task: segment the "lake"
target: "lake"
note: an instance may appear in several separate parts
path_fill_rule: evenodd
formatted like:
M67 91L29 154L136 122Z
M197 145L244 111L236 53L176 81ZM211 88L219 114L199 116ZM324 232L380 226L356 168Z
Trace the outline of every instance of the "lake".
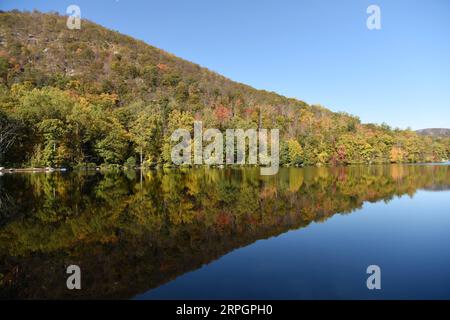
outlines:
M450 169L448 165L394 165L305 168L281 168L276 176L260 176L258 168L194 169L161 170L157 171L93 172L5 174L0 177L0 298L174 299L450 299ZM68 290L66 267L77 264L81 270L82 290ZM381 271L381 290L368 290L366 283L369 274L365 271L369 265L378 265Z

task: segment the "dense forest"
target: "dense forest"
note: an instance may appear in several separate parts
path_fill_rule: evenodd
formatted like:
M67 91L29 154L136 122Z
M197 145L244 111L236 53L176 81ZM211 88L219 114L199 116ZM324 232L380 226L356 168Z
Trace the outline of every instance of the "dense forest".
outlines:
M193 129L193 120L201 120L207 128L276 128L280 129L280 163L286 165L302 165L419 162L441 161L450 157L450 138L423 136L413 131L394 129L385 124L362 124L357 117L344 113L335 113L323 107L284 97L275 93L254 89L246 85L234 82L218 74L139 41L84 20L80 30L69 30L66 26L66 17L48 13L11 11L0 13L0 166L33 167L84 167L104 164L135 166L142 162L143 166L161 166L170 164L171 134L177 128Z

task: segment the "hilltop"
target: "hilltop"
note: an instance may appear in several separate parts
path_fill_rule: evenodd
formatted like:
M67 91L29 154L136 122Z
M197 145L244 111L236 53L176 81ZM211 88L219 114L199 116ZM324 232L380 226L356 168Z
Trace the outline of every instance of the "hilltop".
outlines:
M416 130L417 133L424 136L441 137L450 137L450 129L442 128L428 128L426 129Z
M170 135L174 129L184 127L192 129L193 119L202 120L207 128L279 128L281 135L281 163L288 165L304 165L438 161L449 158L449 139L421 136L410 130L392 130L388 125L362 124L359 118L345 113L335 113L321 106L312 105L230 80L214 72L135 39L107 29L92 22L83 20L81 30L69 30L66 26L66 17L55 14L11 12L0 13L0 129L11 136L7 147L5 142L0 143L0 163L28 166L70 166L90 164L127 164L133 167L142 155L145 166L170 164Z

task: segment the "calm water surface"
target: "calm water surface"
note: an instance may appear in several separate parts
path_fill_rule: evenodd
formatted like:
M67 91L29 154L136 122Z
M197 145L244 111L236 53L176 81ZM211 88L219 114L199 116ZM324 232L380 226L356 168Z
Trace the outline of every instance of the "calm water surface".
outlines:
M258 169L204 169L114 173L99 173L5 174L0 177L0 298L43 298L228 299L388 299L425 298L450 299L450 167L446 165L394 165L390 166L362 166L334 168L284 168L274 177L261 177ZM82 271L82 291L66 290L66 267L71 264L79 265ZM382 289L373 291L366 288L366 268L370 265L381 266Z

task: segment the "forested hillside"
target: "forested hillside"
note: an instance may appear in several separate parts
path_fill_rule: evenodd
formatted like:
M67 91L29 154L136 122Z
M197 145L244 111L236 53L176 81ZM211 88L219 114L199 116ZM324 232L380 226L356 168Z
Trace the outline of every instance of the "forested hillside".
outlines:
M234 82L220 75L137 40L83 20L81 30L68 30L65 17L54 14L12 12L0 13L0 166L73 166L89 164L126 164L133 166L143 156L144 164L148 166L169 164L171 144L169 136L177 128L185 127L192 129L194 119L203 121L205 128L280 128L281 164L300 165L438 161L449 158L450 149L449 138L422 136L410 130L393 130L387 125L362 124L357 117L342 113L334 113L321 106L314 106L273 93L254 89L246 85Z

